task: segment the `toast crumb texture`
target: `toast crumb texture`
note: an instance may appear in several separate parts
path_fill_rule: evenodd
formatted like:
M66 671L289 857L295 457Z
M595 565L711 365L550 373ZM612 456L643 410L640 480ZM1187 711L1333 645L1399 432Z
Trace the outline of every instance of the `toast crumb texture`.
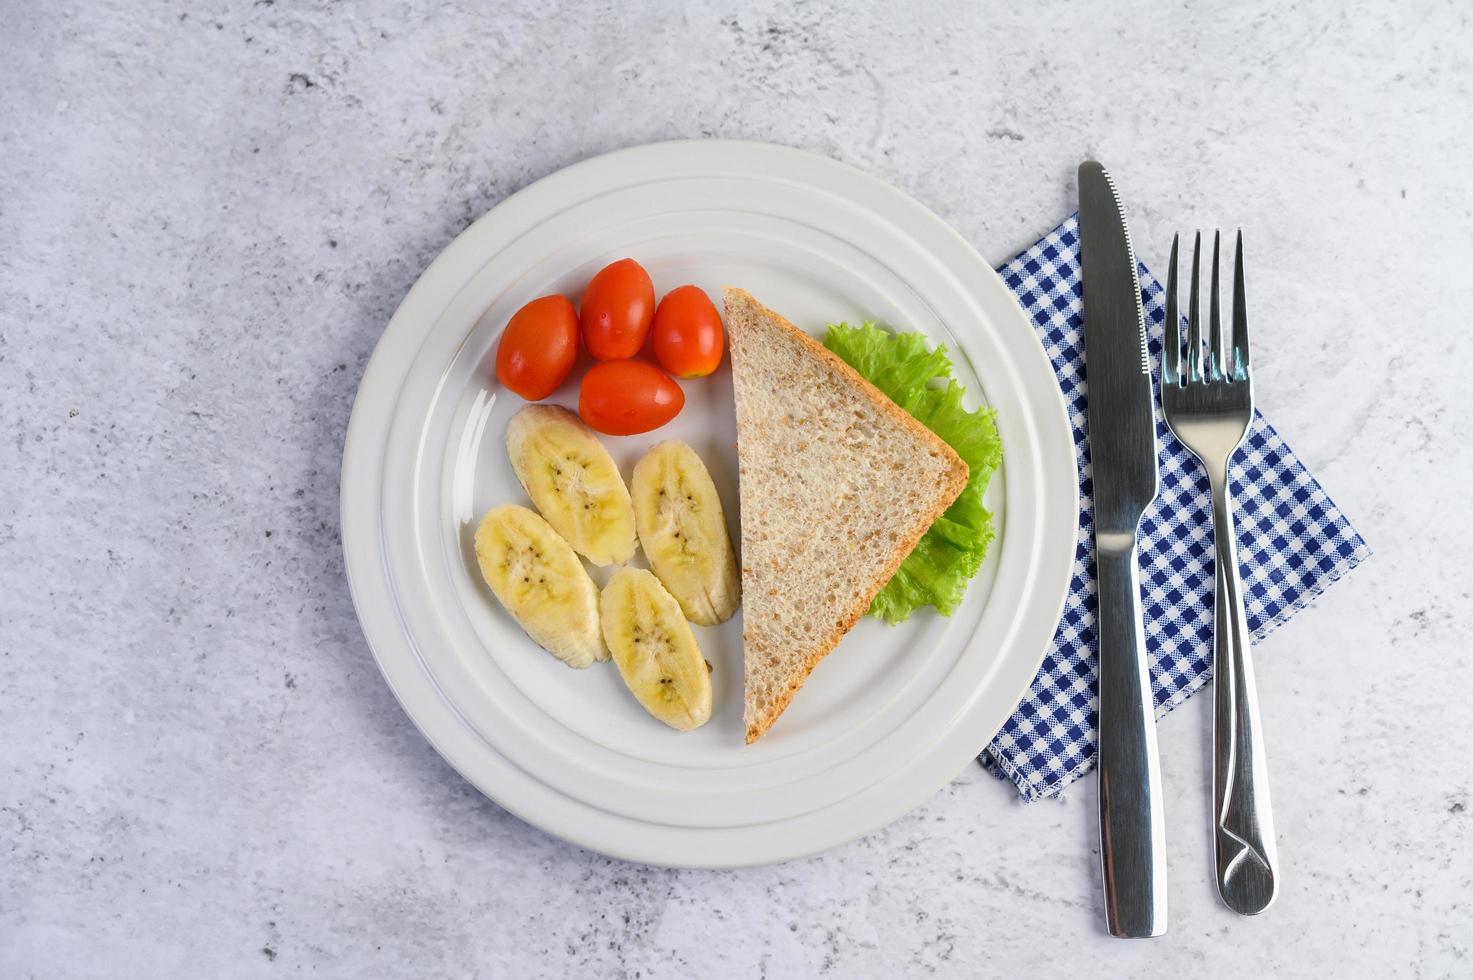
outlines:
M928 528L960 494L968 478L968 465L946 444L816 340L739 288L726 288L725 303L735 395L739 458L746 740L750 745L769 729L816 666L856 622Z

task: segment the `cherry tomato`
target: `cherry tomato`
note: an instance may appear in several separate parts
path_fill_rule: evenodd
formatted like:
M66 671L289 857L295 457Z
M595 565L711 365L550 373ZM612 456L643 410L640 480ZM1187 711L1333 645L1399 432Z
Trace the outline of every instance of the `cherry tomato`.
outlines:
M645 343L655 311L655 295L653 285L646 271L634 260L625 258L608 265L596 274L585 289L581 306L580 318L584 341L593 357L603 361L632 358Z
M652 327L651 340L654 354L663 368L679 378L688 379L710 375L719 365L723 356L724 336L721 318L716 308L705 292L692 284L673 289L661 301L656 311Z
M496 376L501 383L527 400L535 401L547 397L561 385L573 367L578 352L578 318L572 303L565 296L553 295L533 300L516 312L509 321L499 341L496 356Z
M675 417L683 408L685 397L679 385L660 369L644 361L620 360L595 364L583 378L579 400L579 414L590 427L608 435L633 435L660 427Z

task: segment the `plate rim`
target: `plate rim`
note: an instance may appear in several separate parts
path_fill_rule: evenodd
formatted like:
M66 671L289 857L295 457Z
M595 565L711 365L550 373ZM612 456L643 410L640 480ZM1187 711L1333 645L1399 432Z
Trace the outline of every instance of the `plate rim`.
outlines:
M1076 463L1067 407L1040 338L996 271L956 230L919 201L884 180L823 155L763 141L673 140L630 147L587 158L548 174L504 199L456 236L421 273L393 314L364 369L348 425L340 474L340 520L346 577L361 629L382 675L410 719L446 762L483 794L524 821L572 843L617 858L660 866L718 868L774 863L822 851L870 833L924 803L956 777L995 734L1025 696L1046 655L1068 593L1079 515ZM988 314L1015 321L1016 328L998 323L999 332L1026 331L1028 355L1047 371L1050 398L1032 390L1024 401L1038 413L1039 428L1065 434L1062 440L1041 439L1036 447L1041 473L1068 472L1067 487L1044 485L1039 539L1057 538L1055 557L1040 545L1032 566L1036 592L1057 601L1032 600L1035 621L1047 609L1050 626L1010 707L957 765L937 766L934 751L924 782L903 795L901 803L886 798L841 826L775 835L770 828L811 823L871 793L872 787L824 808L797 817L739 827L705 828L660 826L614 814L569 797L518 768L479 735L441 691L400 622L397 638L406 642L418 677L403 670L402 654L391 664L369 624L376 617L365 576L388 581L387 569L366 567L359 528L381 509L382 487L352 478L365 462L382 462L388 432L376 446L368 441L372 418L391 424L402 388L402 378L381 398L389 348L423 334L420 306L440 285L456 286L451 268L470 254L471 240L489 222L542 206L541 199L601 166L613 169L643 157L648 164L667 169L682 156L708 155L730 167L738 157L767 163L775 177L784 169L827 170L900 210L917 236L943 236L971 267L936 259L947 272L975 277L975 292L1004 297L1005 305L984 298ZM508 792L506 781L519 775L561 802L562 813L538 809L521 793ZM448 710L440 720L420 716L414 709L429 693ZM1067 499L1072 523L1052 534L1050 517ZM662 841L656 849L638 840L640 828L655 828ZM578 817L595 814L604 832L586 833ZM730 838L726 847L716 846L711 837ZM459 744L472 734L477 746ZM692 838L678 848L672 838ZM474 775L466 769L473 760L479 768ZM376 529L372 551L380 547ZM865 207L881 213L867 198Z

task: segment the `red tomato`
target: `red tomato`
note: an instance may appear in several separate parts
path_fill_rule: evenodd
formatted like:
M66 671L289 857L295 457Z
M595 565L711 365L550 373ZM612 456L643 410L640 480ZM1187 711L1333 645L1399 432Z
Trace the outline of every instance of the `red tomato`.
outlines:
M651 337L654 354L663 368L679 378L687 379L709 375L719 366L723 355L724 335L721 318L710 298L696 285L684 285L672 290L661 300L654 317Z
M646 271L634 260L626 258L612 263L598 272L586 287L582 300L580 317L584 340L590 353L599 360L615 360L633 357L645 343L655 311L655 295L653 285Z
M572 303L565 296L553 295L533 300L516 312L509 321L499 341L496 356L496 376L501 383L527 400L535 401L547 397L561 385L573 367L578 352L578 318Z
M660 427L675 417L683 408L685 397L679 385L658 368L644 361L620 360L595 364L583 378L579 400L579 414L590 427L608 435L633 435Z

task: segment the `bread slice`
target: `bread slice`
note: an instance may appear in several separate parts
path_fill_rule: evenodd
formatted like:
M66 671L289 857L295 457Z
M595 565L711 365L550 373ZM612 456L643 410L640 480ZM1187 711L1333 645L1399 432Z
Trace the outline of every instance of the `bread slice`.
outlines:
M817 341L741 289L726 288L725 305L735 396L739 459L746 741L750 744L762 736L780 716L819 661L839 643L930 526L960 494L968 479L968 465L944 442Z

